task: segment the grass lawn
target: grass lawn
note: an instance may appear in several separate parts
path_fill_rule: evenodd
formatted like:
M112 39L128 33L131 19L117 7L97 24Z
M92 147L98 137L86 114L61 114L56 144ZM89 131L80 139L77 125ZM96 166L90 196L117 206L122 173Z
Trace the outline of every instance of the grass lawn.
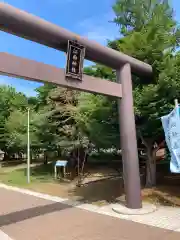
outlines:
M0 168L0 182L2 183L19 186L27 186L27 174L26 165L22 165L20 168L20 169L12 167L6 167ZM53 168L52 164L47 164L49 165L43 165L35 166L31 167L31 184L45 182L52 182L53 180Z
M118 178L105 179L100 181L92 181L86 184L81 187L76 187L76 180L69 182L54 179L53 166L52 163L47 165L41 165L35 166L31 168L31 183L27 185L26 169L21 167L21 169L17 169L12 167L6 167L0 168L0 182L9 185L16 186L33 190L39 192L70 199L77 200L98 205L103 205L115 201L125 193L122 187L122 179ZM180 206L180 189L179 185L176 186L172 184L171 186L161 184L153 189L142 189L142 197L144 201L152 202L158 204L167 206ZM97 172L93 169L92 173L90 177L88 177L92 179L95 175L95 171L97 177Z

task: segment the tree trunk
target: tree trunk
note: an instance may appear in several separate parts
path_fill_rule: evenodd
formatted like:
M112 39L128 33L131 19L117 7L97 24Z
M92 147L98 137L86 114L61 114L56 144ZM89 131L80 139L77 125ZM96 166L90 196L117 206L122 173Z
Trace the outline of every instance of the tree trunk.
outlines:
M44 165L47 165L48 163L48 157L46 152L44 152Z
M59 157L61 157L62 153L61 155L61 149L59 149L57 150L58 156Z
M81 166L80 165L79 168L78 181L77 185L79 188L82 184L83 179L84 175L84 170L85 164L87 161L88 154L84 151L84 158L81 162ZM81 171L80 172L80 167L81 167Z
M153 151L155 150L151 148L153 147L148 147L147 149L147 153L146 170L146 187L150 188L155 186L156 184L156 151Z
M156 153L159 148L159 147L156 148L152 139L145 139L142 135L140 129L139 131L140 137L142 141L142 142L146 148L146 158L147 156L146 163L146 182L145 186L150 188L155 186L156 184Z
M3 161L9 161L10 158L8 153L6 152L4 153L4 157Z

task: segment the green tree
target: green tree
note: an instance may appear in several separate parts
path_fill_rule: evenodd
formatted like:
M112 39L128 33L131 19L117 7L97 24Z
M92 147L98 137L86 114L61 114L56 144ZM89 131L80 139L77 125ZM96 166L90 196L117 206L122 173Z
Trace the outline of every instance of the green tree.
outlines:
M56 86L52 84L46 83L45 84L36 89L37 94L38 92L37 99L37 104L36 108L38 109L45 106L46 105L49 92L54 88L56 88Z
M138 133L146 147L148 160L147 163L147 177L146 184L149 186L155 185L156 180L155 175L155 168L156 164L155 159L155 154L158 148L155 147L155 143L160 138L162 138L162 129L159 117L167 113L173 106L173 101L172 97L175 98L179 96L178 86L179 70L179 63L178 58L174 55L174 51L179 45L179 29L173 15L173 10L167 1L161 1L155 0L151 1L135 0L137 1L126 0L121 1L117 1L113 7L116 16L114 21L119 27L121 34L125 37L108 44L116 49L150 64L153 66L154 76L152 79L146 79L133 77L135 110L136 115L138 115L141 120L137 121Z
M112 98L105 97L100 95L96 95L85 93L81 93L78 99L78 104L77 109L79 116L79 122L80 126L86 134L91 142L98 148L111 148L113 147L119 149L119 129L118 120L117 103L116 99Z
M8 133L8 136L7 147L9 151L10 152L14 153L21 152L26 152L27 146L27 111L21 112L23 111L15 110L10 115L7 121L6 122L5 127ZM36 119L36 113L35 113L32 111L30 111L30 132L31 148L32 148L37 145L38 141L37 135L36 134L36 130L33 124L34 120L35 117Z
M173 10L171 6L169 5L169 1L167 0L116 0L116 1L112 8L113 8L115 15L115 19L114 17L113 22L117 24L120 28L120 33L124 36L126 36L134 32L140 32L150 24L153 22L153 25L157 23L157 28L167 22L170 23L174 24L173 14Z
M114 147L119 149L120 145L119 140L119 128L118 119L117 102L116 98L99 95L86 93L81 93L78 98L78 105L77 107L80 115L81 125L92 143L98 148L109 148ZM115 72L110 68L98 64L93 66L87 67L84 70L85 74L100 78L105 79L112 81L116 81L116 76Z
M174 98L178 97L179 93L179 80L179 54L174 52L179 45L179 29L173 15L173 10L167 1L147 0L117 0L113 7L115 14L114 22L117 24L122 37L114 41L108 43L109 46L117 50L132 56L153 66L154 75L152 79L142 78L133 76L133 81L134 107L137 120L137 130L138 136L143 142L146 147L147 169L147 177L146 182L147 186L153 186L157 182L155 177L156 169L155 154L158 149L156 142L163 138L163 134L161 125L160 116L168 113L173 106ZM106 97L102 97L84 94L79 96L84 100L79 103L83 107L80 107L80 111L84 111L86 129L88 129L89 136L93 136L93 133L99 132L102 139L107 139L107 136L111 136L110 141L113 143L118 142L117 132L117 114L111 115L110 113L112 110L117 113L117 104L106 99ZM88 74L104 78L115 80L115 76L112 70L98 65L84 70ZM107 134L109 130L107 126L103 128L103 124L107 123L109 119L105 120L108 113L114 124L116 131L112 132L109 127L111 134ZM97 143L100 143L98 137L93 137ZM107 108L103 108L104 104L109 101ZM99 115L103 119L99 122Z
M7 129L6 128L6 123L12 112L16 110L23 111L25 110L28 104L26 96L21 93L17 93L15 89L9 86L1 86L0 89L0 134L0 147L5 153L5 157L8 157L9 151L9 145L8 147L9 139L9 133Z

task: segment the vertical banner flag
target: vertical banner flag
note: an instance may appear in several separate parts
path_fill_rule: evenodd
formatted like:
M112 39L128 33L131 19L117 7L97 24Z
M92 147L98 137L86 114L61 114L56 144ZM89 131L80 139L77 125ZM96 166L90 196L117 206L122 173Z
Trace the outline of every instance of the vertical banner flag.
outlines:
M180 111L179 106L176 106L172 112L165 116L161 117L162 124L164 131L165 135L165 139L171 156L170 167L170 171L173 173L180 173Z

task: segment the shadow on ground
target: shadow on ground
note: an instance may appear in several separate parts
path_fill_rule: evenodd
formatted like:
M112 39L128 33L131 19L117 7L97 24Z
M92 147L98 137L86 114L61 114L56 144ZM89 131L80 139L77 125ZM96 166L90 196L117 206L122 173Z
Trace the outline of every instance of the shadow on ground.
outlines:
M19 211L13 212L3 215L0 216L0 227L6 226L11 224L16 223L29 219L39 216L63 210L74 207L70 205L65 203L51 203L53 204L42 205L44 206L39 206L31 208L25 209Z
M112 202L116 201L116 199L124 194L123 183L121 178L112 178L110 179L106 179L94 182L91 182L83 185L79 187L75 187L75 188L70 190L69 192L70 196L78 196L80 200L86 203L105 202Z
M78 196L81 201L88 203L110 203L119 201L120 197L124 196L123 180L119 177L114 178L93 182L91 182L80 187L75 187L70 191L70 195ZM143 182L144 184L144 179L141 179L142 185L142 199L146 201L155 203L160 205L169 206L180 206L180 176L173 175L168 176L170 177L164 176L158 179L157 185L155 188L149 189L145 188Z
M164 175L161 171L161 173L157 173L157 183L156 187L150 189L144 188L142 192L143 194L143 199L147 200L151 200L156 203L161 205L168 206L180 206L180 175L178 174L164 173Z
M43 164L33 167L31 170L31 175L37 179L46 181L53 177L54 164L52 162L47 164Z

